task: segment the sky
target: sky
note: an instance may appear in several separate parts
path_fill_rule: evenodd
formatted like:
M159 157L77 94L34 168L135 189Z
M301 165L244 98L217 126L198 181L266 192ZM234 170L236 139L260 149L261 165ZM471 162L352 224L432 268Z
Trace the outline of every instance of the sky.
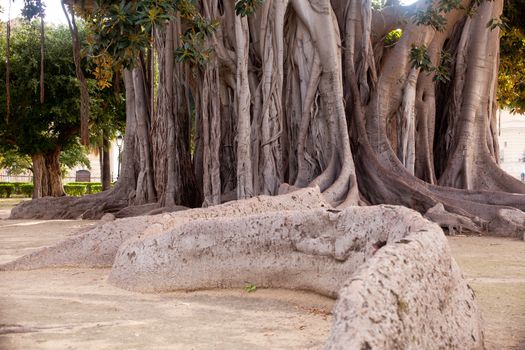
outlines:
M50 23L59 24L65 24L67 23L61 7L61 0L42 0L46 6L45 15L45 20ZM23 0L14 0L14 2L11 2L11 18L15 18L21 16L20 12L24 2ZM6 22L8 15L8 8L9 0L0 0L0 5L4 11L0 15L1 20Z
M67 23L61 7L61 0L43 0L46 6L46 15L45 20L48 22L58 24L65 24ZM15 18L20 16L20 11L23 5L24 1L22 0L15 0L11 4L11 18ZM8 5L9 0L0 0L0 4L4 11L4 12L0 14L1 21L6 21L7 17L7 13ZM417 0L402 0L401 3L405 5L409 5Z

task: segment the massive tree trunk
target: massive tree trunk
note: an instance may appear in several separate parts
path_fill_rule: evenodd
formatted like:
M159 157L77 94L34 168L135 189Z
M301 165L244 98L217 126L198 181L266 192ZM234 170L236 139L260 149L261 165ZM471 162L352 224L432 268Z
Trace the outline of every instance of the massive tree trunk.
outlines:
M200 0L198 8L204 17L217 19L220 24L204 45L214 50L203 66L177 62L173 56L174 48L181 45L179 33L183 32L184 23L179 18L155 30L159 75L157 104L149 104L152 83L146 77L143 59L138 59L134 69L125 72L127 113L127 126L122 174L114 198L128 198L128 204L157 203L161 206L215 204L235 198L241 199L260 194L275 194L298 187L319 186L327 201L334 206L387 203L404 205L420 211L444 226L464 226L479 233L487 229L509 231L524 226L525 186L502 171L497 164L498 150L494 127L498 57L499 27L489 28L486 24L501 14L503 1L462 1L447 10L434 8L445 20L439 29L417 22L420 11L428 9L429 4L421 2L408 6L394 5L375 11L368 0L267 0L249 17L236 17L233 0L222 1ZM400 41L387 46L383 39L392 29L402 29ZM415 64L414 51L424 52L430 63ZM447 69L449 81L436 73ZM445 49L452 58L446 60Z
M191 107L187 102L188 86L183 84L188 74L187 68L174 62L174 51L180 44L179 34L181 30L180 19L176 19L162 28L157 29L156 42L159 71L159 84L157 100L157 109L154 115L154 121L151 131L153 142L153 154L155 173L155 183L159 197L160 205L170 207L176 205L196 206L200 205L200 193L196 186L191 155L190 133L191 127Z
M63 188L61 172L59 160L61 149L58 148L46 153L36 154L32 156L33 166L33 183L34 187L33 192L33 198L38 198L50 196L53 197L57 197L66 196Z

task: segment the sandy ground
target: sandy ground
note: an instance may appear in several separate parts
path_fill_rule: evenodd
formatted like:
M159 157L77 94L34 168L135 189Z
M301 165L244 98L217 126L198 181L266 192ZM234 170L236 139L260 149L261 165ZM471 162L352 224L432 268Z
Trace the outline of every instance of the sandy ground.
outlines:
M469 283L476 293L477 301L481 308L485 323L486 349L514 349L525 350L525 242L507 238L485 237L449 237L449 241L453 254Z
M8 218L11 210L14 206L24 200L29 200L29 198L0 198L0 219L4 219Z
M260 290L250 293L243 290L216 290L185 293L143 294L129 292L113 287L106 282L110 269L48 269L34 271L0 272L0 350L56 349L127 349L321 349L329 333L331 322L330 314L334 301L315 294L282 290ZM63 220L57 221L44 221L0 220L0 262L6 262L40 247L50 245L96 222Z
M106 282L109 269L47 269L34 271L0 273L0 350L37 349L304 349L321 349L329 333L333 300L309 293L280 290L260 290L250 293L240 290L217 290L186 293L142 294L129 292L113 287ZM508 239L480 237L451 237L449 241L454 255L475 292L486 322L486 344L488 349L514 349L525 350L525 242ZM22 221L0 220L0 263L8 261L43 246L47 246L97 223L86 221ZM0 215L7 213L10 205L0 202Z

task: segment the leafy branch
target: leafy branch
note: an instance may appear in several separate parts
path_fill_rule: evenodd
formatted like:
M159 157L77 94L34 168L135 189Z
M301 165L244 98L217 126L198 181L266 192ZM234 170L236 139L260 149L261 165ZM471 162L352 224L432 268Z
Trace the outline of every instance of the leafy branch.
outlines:
M235 4L235 11L236 15L243 17L248 16L254 13L256 9L256 7L262 4L264 0L237 0Z
M428 53L428 48L424 45L419 46L413 46L410 52L410 60L413 68L419 69L430 74L434 74L433 79L434 82L445 83L450 81L450 67L452 66L453 60L451 53L445 50L441 52L441 56L440 60L441 64L438 66L434 66L431 61L430 57Z

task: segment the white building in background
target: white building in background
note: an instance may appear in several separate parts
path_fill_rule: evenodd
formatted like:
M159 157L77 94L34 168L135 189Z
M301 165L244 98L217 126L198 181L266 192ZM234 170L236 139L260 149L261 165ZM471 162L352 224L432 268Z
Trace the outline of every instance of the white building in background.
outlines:
M525 115L516 114L512 114L507 110L501 110L498 112L499 118L499 135L500 157L500 166L509 174L525 182Z
M90 173L90 182L101 182L100 154L98 150L94 150L89 153L88 158L90 162L91 168L90 170L84 166L78 166L70 169L68 173L64 179L64 183L71 182L75 182L75 176L77 171L82 170L88 170ZM118 177L118 168L119 164L118 160L119 152L116 142L112 140L110 147L110 166L111 176L112 182L116 181Z
M84 166L78 166L70 169L63 179L63 183L75 182L77 179L77 171L89 171L90 178L90 182L101 182L100 153L96 150L92 150L88 155L91 167L90 169ZM112 140L110 147L110 169L112 182L115 182L118 178L119 173L118 168L120 164L119 161L119 149L116 140ZM29 172L18 175L10 175L6 169L0 169L0 181L17 182L32 182L32 174ZM121 151L123 148L122 139L120 141ZM80 180L84 182L88 180Z

